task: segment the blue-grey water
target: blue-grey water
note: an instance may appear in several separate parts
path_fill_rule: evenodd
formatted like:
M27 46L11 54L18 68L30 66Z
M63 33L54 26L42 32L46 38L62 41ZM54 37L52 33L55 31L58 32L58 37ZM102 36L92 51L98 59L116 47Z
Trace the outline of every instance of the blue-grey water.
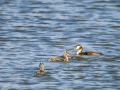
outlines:
M42 90L46 89L57 90L120 90L120 0L1 0L0 3L0 90ZM91 51L100 52L104 54L100 56L84 56L86 55L78 56L76 54L77 50L70 53L78 58L74 59L70 59L69 62L48 62L49 58L54 57L62 56L64 51L67 49L72 49L79 44L83 46L83 51ZM49 73L40 75L34 73L39 70L39 65L40 61L44 63L44 68Z

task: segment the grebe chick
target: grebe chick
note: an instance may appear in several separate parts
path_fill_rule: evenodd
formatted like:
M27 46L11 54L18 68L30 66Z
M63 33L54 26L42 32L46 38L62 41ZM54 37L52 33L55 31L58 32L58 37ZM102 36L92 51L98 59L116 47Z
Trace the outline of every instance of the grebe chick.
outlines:
M78 50L77 55L104 55L101 53L93 52L89 51L85 52L82 52L83 49L81 45L77 45L77 47L76 45L72 51L77 50L75 49L79 49L79 52Z
M68 49L66 49L66 53L69 59L70 58L75 59L75 57L70 54L70 50Z
M64 53L64 57L63 58L61 57L51 58L48 60L52 62L57 61L69 61L68 56L70 54L67 53L67 49Z
M39 71L36 71L37 74L44 74L48 72L44 70L44 64L41 62L39 65L40 68Z

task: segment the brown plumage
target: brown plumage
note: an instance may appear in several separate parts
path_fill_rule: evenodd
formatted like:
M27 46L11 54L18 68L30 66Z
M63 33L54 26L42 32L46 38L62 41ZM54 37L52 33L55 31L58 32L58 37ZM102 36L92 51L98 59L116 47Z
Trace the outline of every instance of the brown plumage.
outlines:
M38 74L44 74L48 72L44 70L44 64L41 62L39 65L40 68L39 71L34 72Z
M79 55L104 55L101 53L93 52L89 51L85 52L82 52L83 49L81 45L77 45L77 47L76 45L72 51L77 50L75 49L79 49L80 50L76 53Z
M48 60L52 62L57 61L69 61L70 53L68 52L71 52L67 49L64 53L64 57L59 57L51 58Z

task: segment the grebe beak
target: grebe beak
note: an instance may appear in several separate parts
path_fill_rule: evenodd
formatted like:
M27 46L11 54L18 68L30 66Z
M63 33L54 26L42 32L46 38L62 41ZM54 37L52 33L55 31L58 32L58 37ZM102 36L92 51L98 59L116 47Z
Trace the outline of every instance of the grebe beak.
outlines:
M76 46L73 50L70 51L72 51L76 50Z

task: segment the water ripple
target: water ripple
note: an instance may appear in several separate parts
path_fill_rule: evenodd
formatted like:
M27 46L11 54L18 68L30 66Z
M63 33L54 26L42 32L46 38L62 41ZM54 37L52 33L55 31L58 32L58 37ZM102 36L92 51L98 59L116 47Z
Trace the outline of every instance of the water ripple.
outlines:
M82 1L77 0L71 1L73 0L33 0L8 0L6 1L1 1L0 4L0 49L0 55L1 53L0 61L1 65L0 66L0 89L19 89L17 90L26 89L32 90L35 89L57 89L61 90L65 89L74 90L79 90L80 88L84 90L88 89L97 90L95 89L102 90L107 90L105 89L113 90L120 89L120 72L119 68L120 58L120 46L119 48L120 40L119 30L120 26L120 16L119 18L120 6L119 1L115 0L80 0ZM63 52L67 49L73 49L75 45L79 44L83 46L83 51L90 51L101 52L105 54L101 56L77 56L76 53L78 51L71 52L72 55L76 57L76 59L70 59L68 63L62 62L48 62L49 58L54 57L63 56ZM39 69L39 65L40 61L44 63L45 69L48 73L39 75L34 73Z

